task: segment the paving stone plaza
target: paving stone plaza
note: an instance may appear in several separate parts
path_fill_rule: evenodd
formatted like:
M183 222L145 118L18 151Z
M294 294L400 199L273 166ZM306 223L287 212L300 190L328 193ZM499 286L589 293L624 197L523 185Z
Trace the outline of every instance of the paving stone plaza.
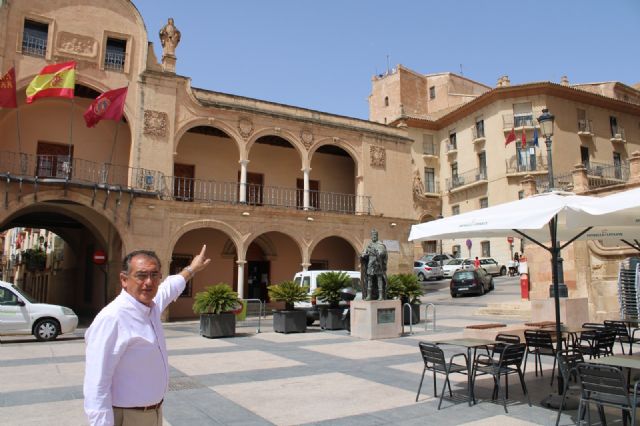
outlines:
M346 331L322 331L316 325L303 334L281 334L272 332L270 316L262 321L261 332L257 334L255 324L239 327L237 337L224 339L206 339L198 335L198 321L165 323L171 371L170 388L163 405L165 423L172 426L217 424L234 425L258 425L337 424L341 425L426 424L451 425L499 425L555 424L556 410L541 407L540 402L556 388L549 386L552 364L544 357L545 377L536 379L531 358L525 375L533 407L528 406L516 378L511 379L507 415L499 402L491 401L492 379L483 377L476 382L477 405L469 407L466 401L466 376L452 375L453 398L445 398L441 410L437 410L438 399L434 398L431 376L427 373L419 401L414 402L423 365L418 350L418 341L460 337L465 325L492 322L515 323L522 319L474 315L481 304L476 298L466 298L453 305L443 300L438 306L437 331L426 330L423 323L414 328L414 334L393 339L369 341L350 337ZM3 377L0 398L0 423L15 425L86 425L82 404L82 383L84 371L84 327L74 334L51 343L39 343L33 339L3 338L0 347L0 373ZM560 425L576 424L576 410L563 414ZM613 413L610 419L619 421L619 414ZM442 378L438 376L438 393L442 385Z

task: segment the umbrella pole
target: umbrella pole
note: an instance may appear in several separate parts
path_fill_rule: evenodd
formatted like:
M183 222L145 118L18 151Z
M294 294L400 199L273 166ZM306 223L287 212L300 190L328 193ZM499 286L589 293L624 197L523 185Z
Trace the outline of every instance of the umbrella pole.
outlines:
M558 351L563 349L562 338L560 312L560 308L558 274L558 260L560 256L560 248L557 239L557 214L550 222L551 251L552 263L552 280L554 291L555 317L556 323L556 350ZM562 394L564 389L564 384L561 376L559 373L557 382L558 386L558 394Z

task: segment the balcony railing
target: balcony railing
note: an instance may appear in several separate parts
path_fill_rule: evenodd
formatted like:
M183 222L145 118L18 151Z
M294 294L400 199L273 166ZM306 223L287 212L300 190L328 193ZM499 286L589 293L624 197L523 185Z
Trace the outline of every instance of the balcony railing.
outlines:
M451 178L446 179L446 185L448 192L462 186L469 185L480 182L487 182L487 173L486 169L477 168L454 176Z
M510 130L513 128L529 127L533 127L538 125L537 120L534 119L533 114L521 115L503 114L503 128L505 131Z
M105 54L104 67L106 70L119 71L124 71L124 67L126 56L125 52L113 51L107 51Z
M547 172L547 166L545 157L541 155L537 155L534 162L528 155L527 157L527 162L519 161L517 156L513 156L506 160L506 171L508 175L511 175L521 173L526 173Z
M578 132L581 134L590 134L590 135L594 134L593 123L592 125L592 120L579 120L578 123Z
M193 202L239 204L240 183L169 176L166 176L159 171L93 162L64 155L37 155L0 151L0 178L47 184L63 183L91 187L140 191L157 195L166 200ZM373 210L370 196L309 190L309 209L335 213L372 215ZM304 202L304 190L293 188L275 187L252 184L246 184L246 204L257 206L266 206L297 209L302 209Z
M477 126L473 126L475 127L472 127L472 133L474 141L480 139L485 139L485 135L484 128L478 128Z
M620 164L611 164L595 162L590 162L585 165L587 171L588 183L590 188L595 188L619 184L627 182L629 178L629 163L625 161Z
M438 151L438 146L436 143L432 142L423 142L423 150L422 154L425 155L433 156L437 156L439 155Z
M425 184L425 194L438 194L440 191L440 185L438 180L434 179L433 181L426 181Z
M34 37L33 35L29 35L25 34L22 41L22 53L35 56L43 57L46 55L47 45L47 39L40 37Z
M626 142L626 140L625 131L623 127L619 126L617 128L613 129L612 130L612 134L611 141L614 142Z

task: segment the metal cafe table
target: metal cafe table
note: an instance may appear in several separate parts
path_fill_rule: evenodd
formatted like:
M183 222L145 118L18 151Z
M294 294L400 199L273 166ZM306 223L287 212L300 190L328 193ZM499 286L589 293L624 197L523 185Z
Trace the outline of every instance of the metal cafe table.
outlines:
M598 364L630 369L636 369L640 370L640 355L612 355L614 356L609 356L587 360L586 362L594 364Z
M452 346L465 347L467 350L468 394L469 400L469 405L475 404L475 398L472 385L471 386L473 375L473 367L477 349L480 348L489 346L498 343L494 340L473 338L456 338L454 339L440 340L432 342L441 345L448 345ZM471 354L473 348L473 358Z

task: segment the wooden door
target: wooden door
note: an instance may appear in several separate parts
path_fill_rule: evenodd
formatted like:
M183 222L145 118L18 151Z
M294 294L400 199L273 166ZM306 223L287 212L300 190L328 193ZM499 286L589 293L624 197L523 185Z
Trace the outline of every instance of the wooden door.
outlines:
M63 179L72 177L72 173L73 145L69 145L45 142L37 142L37 154L36 175L40 178L56 178Z
M194 201L194 188L195 166L186 164L174 163L174 199L181 201Z

